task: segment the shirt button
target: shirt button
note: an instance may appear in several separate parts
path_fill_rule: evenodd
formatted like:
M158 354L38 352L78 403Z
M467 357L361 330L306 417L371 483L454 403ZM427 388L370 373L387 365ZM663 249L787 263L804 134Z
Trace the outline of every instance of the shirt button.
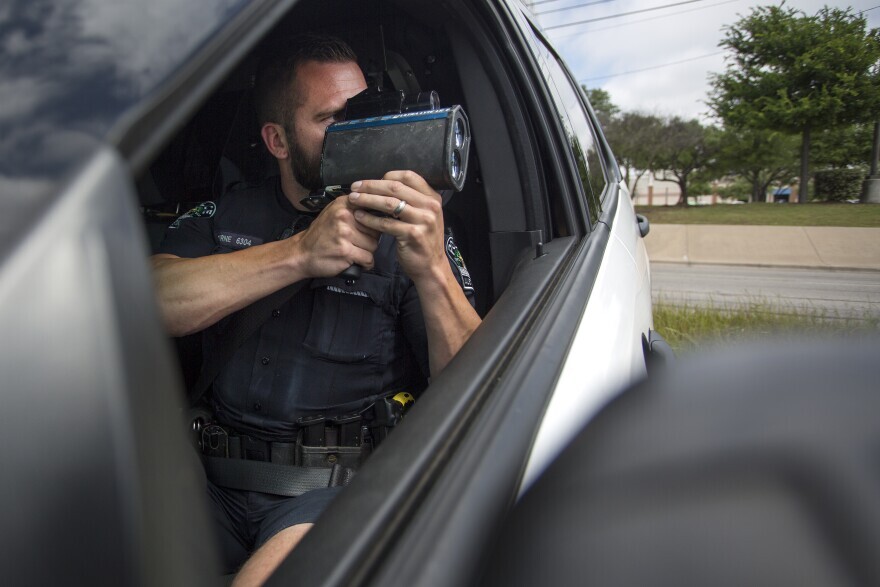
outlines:
M270 363L270 359L268 357L264 357L260 360L263 365L267 365Z
M254 410L259 411L263 408L262 407L261 403L257 402L253 405Z
M272 311L272 315L273 317L277 317L280 316L280 310L276 309Z

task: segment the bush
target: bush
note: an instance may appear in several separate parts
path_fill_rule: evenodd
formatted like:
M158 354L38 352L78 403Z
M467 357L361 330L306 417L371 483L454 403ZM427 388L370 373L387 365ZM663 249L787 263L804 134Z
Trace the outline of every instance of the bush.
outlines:
M743 202L748 202L750 199L752 187L750 183L738 176L733 182L725 185L719 185L717 188L718 195L724 198L736 199Z
M858 199L861 193L862 183L866 172L860 168L841 168L839 169L830 169L816 172L814 181L816 198L828 201L844 201L850 199Z

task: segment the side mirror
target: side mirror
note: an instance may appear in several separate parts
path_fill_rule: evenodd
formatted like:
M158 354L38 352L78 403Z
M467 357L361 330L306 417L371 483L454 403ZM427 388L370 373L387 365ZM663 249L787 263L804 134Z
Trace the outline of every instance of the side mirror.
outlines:
M649 221L646 216L640 214L636 214L636 217L640 233L643 238L649 234L650 230L650 225Z

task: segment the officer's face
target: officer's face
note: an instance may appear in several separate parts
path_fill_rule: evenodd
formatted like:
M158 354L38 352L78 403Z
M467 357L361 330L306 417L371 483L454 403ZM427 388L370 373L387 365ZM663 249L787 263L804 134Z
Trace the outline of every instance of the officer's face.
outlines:
M326 63L309 61L300 64L296 70L294 94L298 103L294 106L292 125L288 125L287 131L294 177L300 185L310 190L322 187L320 175L320 160L324 136L327 126L340 119L344 111L347 100L367 88L363 74L356 63Z

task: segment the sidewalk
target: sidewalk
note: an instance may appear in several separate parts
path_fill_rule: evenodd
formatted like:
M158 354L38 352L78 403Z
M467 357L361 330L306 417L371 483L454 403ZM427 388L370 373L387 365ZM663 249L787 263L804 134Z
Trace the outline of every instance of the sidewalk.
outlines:
M700 225L651 224L649 235L644 239L651 262L801 267L880 270L880 228L800 227L774 226Z

